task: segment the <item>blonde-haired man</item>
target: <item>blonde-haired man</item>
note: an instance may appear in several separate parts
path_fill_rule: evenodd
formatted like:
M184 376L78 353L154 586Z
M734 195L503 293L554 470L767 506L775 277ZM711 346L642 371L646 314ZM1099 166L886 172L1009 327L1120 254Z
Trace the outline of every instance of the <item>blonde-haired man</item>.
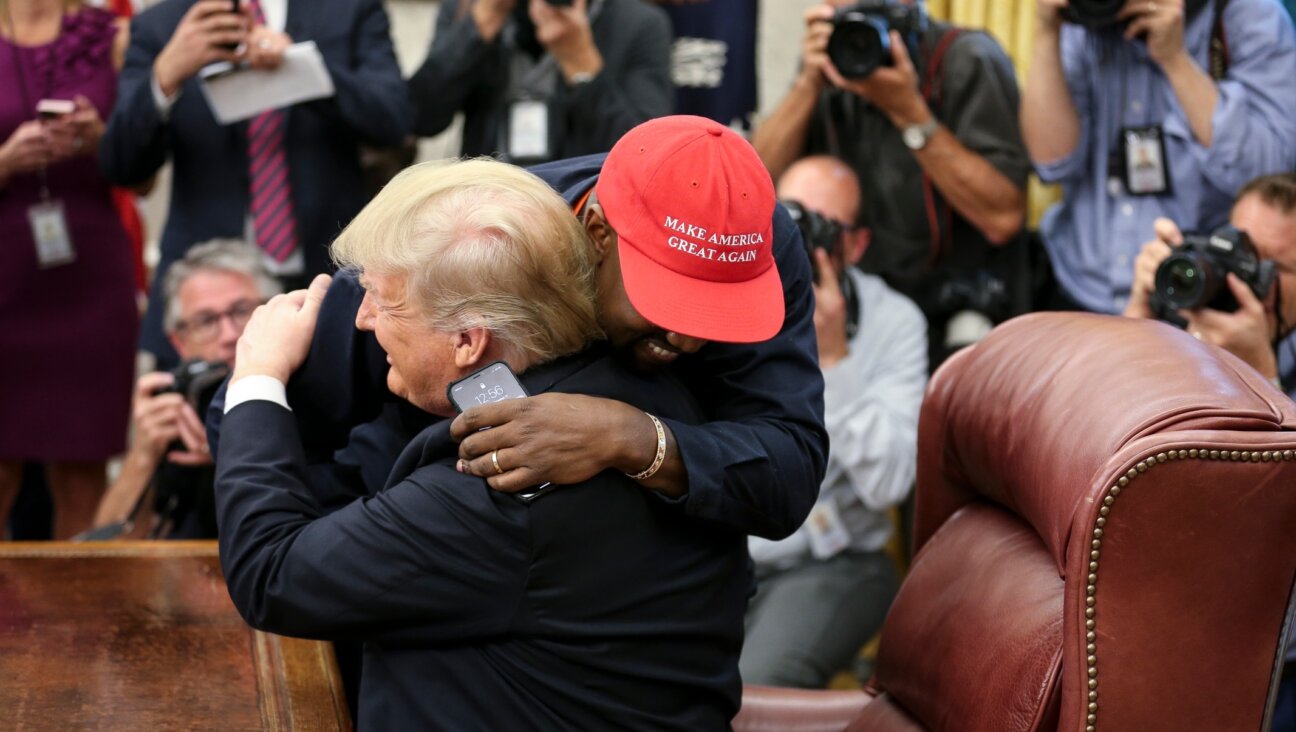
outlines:
M612 470L528 502L490 489L484 480L455 470L457 450L444 420L420 432L400 455L384 489L330 513L322 506L283 385L306 357L328 278L319 277L309 290L276 298L255 314L239 344L238 364L229 389L218 456L217 497L222 563L235 605L254 627L291 635L361 640L366 644L357 722L365 729L726 729L740 698L737 662L750 577L742 535L689 519ZM443 167L417 166L399 175L341 235L333 252L340 263L361 269L365 291L355 325L374 334L391 361L386 384L395 395L436 416L454 414L446 395L448 384L498 359L520 371L528 392L571 391L627 400L657 418L697 421L701 416L690 395L673 379L634 374L598 350L583 350L598 333L593 287L594 249L560 197L532 175L494 161L467 161Z

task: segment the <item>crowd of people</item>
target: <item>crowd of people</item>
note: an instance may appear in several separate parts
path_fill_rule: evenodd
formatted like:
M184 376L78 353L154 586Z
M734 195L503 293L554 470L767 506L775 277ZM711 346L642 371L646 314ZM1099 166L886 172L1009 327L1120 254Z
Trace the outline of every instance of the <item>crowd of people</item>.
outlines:
M361 725L382 728L531 727L539 713L555 726L723 729L738 708L741 683L823 688L878 631L900 582L893 544L916 471L918 411L930 372L1002 321L1033 310L1075 310L1165 321L1232 353L1296 397L1296 30L1279 0L1131 0L1104 14L1065 0L1035 0L1035 38L1023 82L992 35L929 18L922 0L896 0L871 9L836 0L806 10L796 81L748 137L706 118L677 114L671 23L688 17L666 0L440 0L428 55L407 80L396 65L387 13L380 0L314 0L308 13L289 0L161 0L129 21L78 0L0 0L0 317L12 345L0 362L0 515L7 517L29 467L43 464L56 538L217 538L233 602L253 626L337 641ZM329 82L328 94L222 123L210 89L224 73L276 73L302 41L312 41ZM168 162L170 202L145 310L136 303L132 258L113 190L147 191ZM362 147L393 147L446 129L461 114L463 160L409 166L371 197L362 168ZM447 387L501 361L530 396L458 411ZM1032 173L1062 192L1035 232L1028 226L1027 182ZM1296 730L1296 677L1288 673L1273 729ZM135 378L137 348L150 353L156 369ZM106 462L125 455L110 486Z

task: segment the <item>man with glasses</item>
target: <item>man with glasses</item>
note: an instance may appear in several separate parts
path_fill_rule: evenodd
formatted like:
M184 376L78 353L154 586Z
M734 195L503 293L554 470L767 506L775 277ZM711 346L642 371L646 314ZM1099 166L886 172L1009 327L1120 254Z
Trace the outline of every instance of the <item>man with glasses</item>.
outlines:
M96 514L95 526L108 535L135 529L142 534L171 538L215 538L212 460L199 412L205 405L192 403L196 389L177 389L177 379L198 386L207 373L218 379L234 365L236 344L255 308L282 290L277 280L266 271L256 250L240 240L214 240L192 248L182 260L171 267L165 279L164 329L183 363L175 372L153 372L140 377L135 390L132 413L134 436L118 479L107 491Z
M826 472L816 503L804 525L781 542L752 536L748 545L757 573L757 591L749 606L740 668L744 683L822 689L838 671L848 668L860 649L879 629L900 583L891 559L883 550L893 532L887 510L905 498L915 477L918 415L927 376L927 326L916 304L887 286L879 277L862 273L856 267L870 241L870 230L856 225L861 190L853 169L837 158L817 156L796 161L780 179L776 192L789 208L796 212L816 270L814 322L825 385L825 423L830 442Z

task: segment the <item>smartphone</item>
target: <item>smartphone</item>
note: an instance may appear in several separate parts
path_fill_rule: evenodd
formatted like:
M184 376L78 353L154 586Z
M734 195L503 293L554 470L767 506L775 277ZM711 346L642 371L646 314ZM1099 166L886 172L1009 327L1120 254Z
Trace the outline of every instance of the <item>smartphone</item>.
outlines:
M447 397L460 413L473 407L505 400L528 397L527 393L507 364L502 361L497 361L474 373L450 384L447 389Z
M241 0L231 0L231 7L230 12L236 14L240 14L240 4ZM231 52L238 50L238 44L221 44L221 48Z
M67 115L72 114L76 109L75 103L69 100L49 99L40 99L36 107L36 112L39 119L46 120L55 120Z
M450 384L447 388L448 399L460 413L473 407L507 400L527 397L528 393L505 362L497 361L474 373ZM547 492L553 486L549 482L514 494L514 498L525 503L530 503Z

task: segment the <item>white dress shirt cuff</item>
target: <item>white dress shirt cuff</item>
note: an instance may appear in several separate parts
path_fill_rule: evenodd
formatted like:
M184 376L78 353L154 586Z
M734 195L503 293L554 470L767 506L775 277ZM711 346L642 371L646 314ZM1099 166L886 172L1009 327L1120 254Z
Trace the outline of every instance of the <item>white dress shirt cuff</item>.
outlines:
M287 401L285 384L274 377L262 375L249 375L231 383L226 393L225 413L228 414L233 408L248 401L259 400L269 401L278 404L286 409L292 410Z
M168 97L163 91L155 75L151 75L150 80L150 87L154 104L159 115L163 121L169 120L172 109L181 92L177 89L176 93Z

